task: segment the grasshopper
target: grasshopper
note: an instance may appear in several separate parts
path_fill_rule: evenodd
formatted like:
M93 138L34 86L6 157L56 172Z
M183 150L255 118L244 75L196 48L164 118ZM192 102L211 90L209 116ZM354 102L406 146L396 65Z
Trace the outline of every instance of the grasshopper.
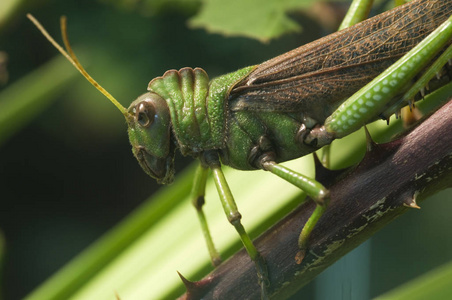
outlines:
M84 76L116 105L126 119L132 152L145 172L162 184L172 183L174 175L174 157L176 152L199 159L200 163L194 178L192 195L213 264L218 265L221 261L212 241L202 209L208 169L211 170L226 216L238 233L249 256L255 263L263 297L267 296L268 276L265 263L242 224L240 214L221 168L222 164L241 170L264 170L270 172L303 190L318 205L301 231L298 244L299 252L294 255L296 263L301 263L309 246L309 235L326 209L330 198L329 191L320 182L289 169L279 163L309 154L381 117L387 118L406 104L411 104L417 89L408 89L415 76L428 69L432 59L438 58L438 62L419 79L415 87L422 88L441 67L452 57L449 45L452 37L452 0L415 0L409 3L269 60L259 65L252 66L209 80L207 73L201 68L185 68L167 71L164 75L150 81L147 93L140 96L126 109L88 75L72 51L67 38L65 19L62 19L63 38L67 51L57 44L33 17L28 16L51 42Z

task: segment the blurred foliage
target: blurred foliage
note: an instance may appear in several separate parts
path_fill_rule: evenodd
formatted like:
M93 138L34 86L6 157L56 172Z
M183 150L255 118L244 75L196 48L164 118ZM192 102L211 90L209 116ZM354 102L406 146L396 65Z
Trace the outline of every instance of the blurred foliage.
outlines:
M0 86L5 85L8 81L8 73L7 69L8 55L4 52L0 52Z
M189 24L196 28L204 28L210 32L223 34L229 36L239 35L254 38L265 41L275 38L288 33L300 31L301 27L293 20L287 16L287 12L307 7L314 2L311 0L268 1L254 0L249 1L237 0L232 0L228 1L205 1L199 14L198 14L190 20ZM231 15L234 20L231 23Z
M22 127L49 105L52 101L56 99L55 94L59 92L62 87L67 87L67 83L78 74L74 68L62 57L59 57L25 76L0 93L0 99L3 99L0 103L0 145ZM61 76L55 78L54 74L61 74Z
M247 29L256 22L247 17L251 9L241 0L236 12L220 9L220 17L201 15L207 11L219 11L213 5L224 5L227 1L142 0L116 1L67 0L17 1L0 1L0 51L7 54L6 73L2 64L0 74L8 74L8 80L0 89L0 131L4 132L0 152L0 189L1 193L0 226L5 235L4 286L5 299L21 299L135 209L138 211L121 224L140 224L141 232L134 227L124 236L138 241L123 239L121 245L140 244L139 237L150 223L156 223L167 214L166 209L172 208L183 212L194 223L181 223L179 215L153 229L165 237L176 235L195 241L193 249L180 252L180 244L171 245L163 238L156 247L143 249L140 255L135 256L134 250L105 246L102 242L125 226L120 224L98 243L103 252L118 251L118 260L133 260L132 269L116 273L100 268L72 283L72 288L85 284L86 291L110 274L118 284L122 281L129 291L151 293L155 276L176 286L173 296L182 290L175 269L196 279L210 269L207 263L197 266L196 271L185 271L193 264L208 259L194 213L188 200L181 203L179 198L170 198L167 193L187 193L188 188L179 190L176 185L161 191L160 201L141 203L159 187L143 173L130 152L124 121L113 106L80 76L47 42L25 17L26 11L34 14L55 38L59 35L59 15L67 14L69 36L82 63L93 77L126 106L136 97L145 91L149 80L164 73L167 69L201 66L213 77L249 65L261 62L321 36L337 27L336 21L327 29L320 27L315 13L291 9L293 1L280 1L277 18L267 17L268 26L260 24L252 33L228 33L228 35L258 35L260 40L274 39L265 46L255 40L211 34L201 29L188 29L187 25L197 12L205 20L226 21L231 17L231 26ZM449 194L443 194L435 203L426 202L421 214L416 212L390 226L372 240L371 266L360 277L373 276L370 295L377 295L451 259L452 245L448 232L450 204L445 201ZM268 219L266 227L299 202L299 196L294 196L279 208L262 205L256 206L256 191L242 191L243 183L260 177L246 172L228 171L240 208L254 236L264 229L255 225L259 217ZM217 234L215 238L228 256L241 246L237 240L227 247L224 242L234 234L211 190L208 196L208 218ZM348 156L353 160L339 163L348 164L358 160L364 149L354 145L362 142L363 135L358 133L333 149L339 157ZM167 261L157 254L162 253L181 257L179 262L159 270L145 263L143 259ZM286 29L295 29L293 21L307 30L274 38L283 33L271 23L279 18L285 19ZM276 193L288 190L283 183L268 181L256 181L255 188L266 187ZM321 6L320 13L327 21L340 19L335 15L337 10ZM276 1L260 1L253 13L257 15L261 6L265 16ZM178 157L175 164L179 171L192 160ZM304 289L304 297L312 298L313 283ZM190 181L190 173L181 176L181 186ZM153 219L149 220L142 215L144 206ZM214 28L214 24L203 23L206 28ZM420 254L425 257L412 264ZM271 192L262 189L263 197ZM225 34L227 29L214 29ZM264 201L274 205L279 201ZM90 268L82 264L76 268ZM60 285L64 277L57 277ZM78 295L86 295L81 288Z
M5 243L4 236L2 231L0 231L0 299L5 299L3 298L4 292L3 284L4 282L4 272L5 248Z
M161 1L111 0L103 0L103 2L112 4L121 9L134 10L145 15L153 15L171 11L181 12L187 15L194 15L189 19L188 24L194 28L202 28L210 32L222 34L226 36L242 36L257 39L261 41L268 41L286 34L301 31L301 26L287 15L290 12L299 11L312 5L315 0L285 0L281 1L265 0L258 0L202 1L198 0L186 1L179 0Z
M7 25L10 19L23 3L25 1L19 0L4 0L0 2L0 32L1 32L3 28Z
M450 262L430 271L423 275L418 277L413 280L406 283L395 289L376 298L376 300L412 300L435 299L449 299L452 294L452 285L450 284L452 281L452 263Z
M202 1L200 0L99 0L102 2L107 4L114 5L117 9L122 10L135 11L138 13L148 16L157 15L170 12L176 12L181 13L185 15L189 15L194 14L198 11L201 5Z

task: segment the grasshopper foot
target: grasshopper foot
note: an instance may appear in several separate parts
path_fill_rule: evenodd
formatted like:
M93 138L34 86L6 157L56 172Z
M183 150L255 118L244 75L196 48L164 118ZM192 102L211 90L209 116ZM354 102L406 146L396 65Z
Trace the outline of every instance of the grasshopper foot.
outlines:
M295 257L295 262L300 265L303 260L306 254L306 250L308 249L300 249L297 253Z
M268 287L270 286L270 282L268 276L268 272L266 263L263 257L259 254L256 260L255 261L255 265L257 270L258 280L258 284L260 285L261 289L261 299L269 299L268 292Z

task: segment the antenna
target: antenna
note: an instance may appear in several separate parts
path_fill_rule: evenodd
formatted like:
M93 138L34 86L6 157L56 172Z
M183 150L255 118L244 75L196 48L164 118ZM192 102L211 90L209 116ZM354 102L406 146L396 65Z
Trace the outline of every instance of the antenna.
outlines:
M67 33L67 19L64 15L60 19L60 24L63 41L67 52L59 45L45 29L36 18L34 18L31 14L27 14L27 16L52 45L81 73L84 77L116 106L127 119L129 115L128 110L124 107L108 92L90 76L87 72L82 66L77 58L70 45Z

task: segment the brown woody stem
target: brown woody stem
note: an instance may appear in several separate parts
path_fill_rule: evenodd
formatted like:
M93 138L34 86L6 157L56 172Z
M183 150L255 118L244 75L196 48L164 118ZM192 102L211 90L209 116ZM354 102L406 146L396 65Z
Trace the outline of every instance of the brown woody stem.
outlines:
M452 135L449 130L452 126L452 99L406 135L388 144L373 145L360 164L339 177L342 177L329 187L331 194L331 203L311 234L309 249L301 264L296 263L294 257L298 251L297 244L299 232L311 214L316 205L313 201L309 201L298 208L258 238L255 244L266 261L271 285L269 291L272 298L282 299L291 295L340 258L366 240L391 221L430 195L448 187L452 187ZM190 299L195 295L204 299L260 299L260 289L257 283L255 267L245 251L241 251L222 264L204 279L192 284L183 298ZM322 182L333 182L337 173L326 173L326 178L318 178Z

